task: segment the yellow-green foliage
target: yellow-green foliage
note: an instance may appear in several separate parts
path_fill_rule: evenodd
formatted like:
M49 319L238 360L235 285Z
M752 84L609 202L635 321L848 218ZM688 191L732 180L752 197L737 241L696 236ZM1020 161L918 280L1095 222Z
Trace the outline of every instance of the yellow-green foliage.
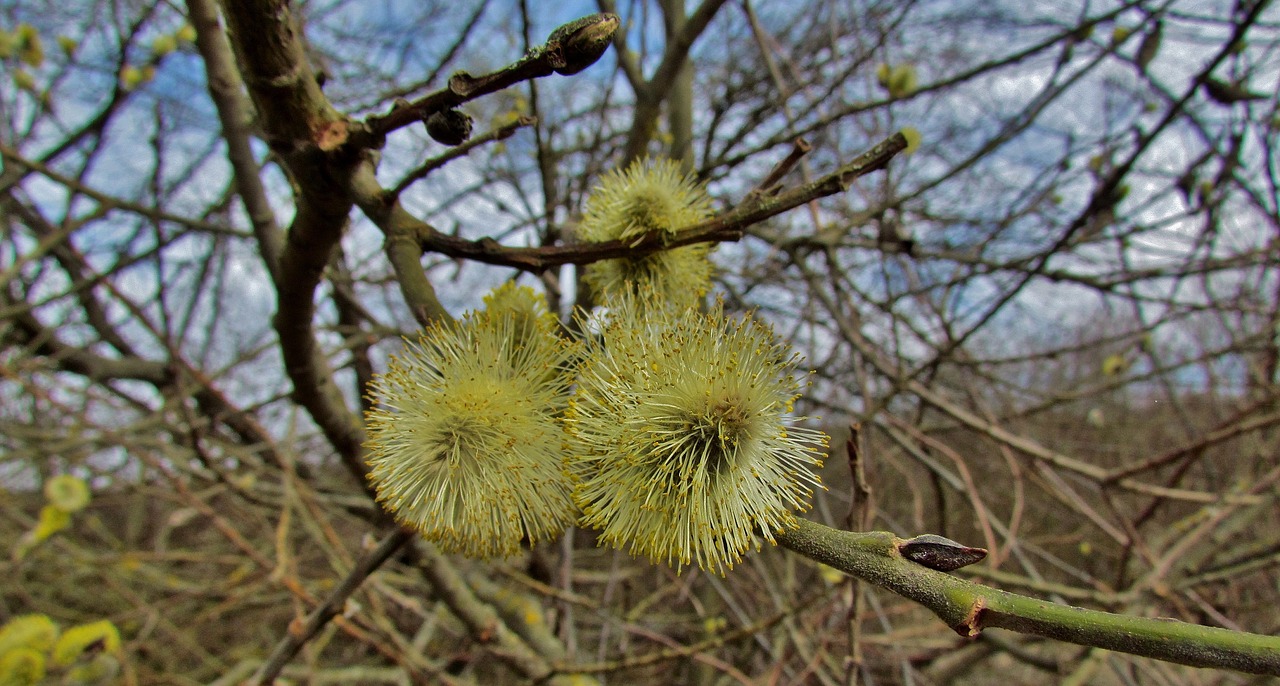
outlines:
M48 480L44 487L44 493L50 505L68 513L78 512L83 509L89 504L91 496L87 483L81 478L67 474L56 476Z
M33 686L42 682L46 674L44 655L34 649L19 647L0 654L0 686Z
M68 685L94 685L110 683L119 671L121 642L119 631L110 621L102 620L73 627L63 633L47 615L30 614L15 617L0 627L0 686L32 686L46 682L46 678L58 676L58 682Z
M60 666L73 664L89 649L109 653L119 652L121 641L118 630L109 620L98 621L69 628L59 638L52 651L53 663Z
M47 616L40 613L16 616L0 627L0 654L19 648L28 648L43 652L47 651L53 647L59 636L57 625Z

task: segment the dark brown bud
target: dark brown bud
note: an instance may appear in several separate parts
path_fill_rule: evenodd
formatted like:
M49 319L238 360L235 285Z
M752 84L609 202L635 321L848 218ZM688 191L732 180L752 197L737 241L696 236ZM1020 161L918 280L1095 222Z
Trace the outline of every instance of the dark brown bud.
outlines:
M1235 83L1229 83L1210 77L1205 80L1203 84L1206 91L1210 98L1223 105L1229 105L1240 102L1245 102L1265 99L1267 96L1249 90L1241 84Z
M618 16L613 14L601 13L580 18L559 27L549 36L545 49L552 68L558 73L564 75L576 74L595 63L609 47L613 36L620 24Z
M897 546L903 557L923 566L940 571L949 572L978 562L985 558L988 552L986 549L969 547L936 534L924 534L902 542Z
M442 144L450 146L457 146L469 139L472 129L472 118L459 110L451 109L436 112L427 117L425 124L428 135L434 140Z

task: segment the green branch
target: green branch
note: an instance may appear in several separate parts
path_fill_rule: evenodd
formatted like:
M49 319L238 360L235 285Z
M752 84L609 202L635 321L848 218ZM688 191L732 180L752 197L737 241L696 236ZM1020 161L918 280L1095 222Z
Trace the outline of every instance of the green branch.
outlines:
M986 628L1002 628L1048 638L1194 666L1228 669L1251 673L1280 676L1280 638L1189 624L1175 620L1134 617L1061 605L990 588L921 565L904 558L899 549L902 540L887 532L856 533L836 530L807 520L799 520L799 528L774 534L779 544L805 556L892 591L929 608L960 635L973 637Z

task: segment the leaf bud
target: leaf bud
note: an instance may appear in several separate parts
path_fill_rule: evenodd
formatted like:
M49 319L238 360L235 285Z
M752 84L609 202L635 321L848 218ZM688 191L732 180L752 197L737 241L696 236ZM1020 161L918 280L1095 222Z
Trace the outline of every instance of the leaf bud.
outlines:
M174 35L167 34L156 37L152 44L151 50L153 55L158 58L163 57L175 51L178 46L178 38Z
M608 13L599 13L580 18L559 27L550 35L546 44L546 51L552 67L558 74L571 75L582 71L593 64L604 54L620 24L619 16Z
M953 540L934 534L924 534L901 542L898 546L899 552L907 559L934 570L949 572L978 562L985 558L988 552L986 549L965 546Z
M456 109L450 109L433 113L426 118L425 124L428 135L434 140L444 145L451 146L457 146L469 139L472 129L472 117Z

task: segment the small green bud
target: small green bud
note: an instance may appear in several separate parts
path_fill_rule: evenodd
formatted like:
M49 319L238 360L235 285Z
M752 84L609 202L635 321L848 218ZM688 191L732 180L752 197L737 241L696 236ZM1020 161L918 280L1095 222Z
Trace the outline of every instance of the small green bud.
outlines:
M77 512L87 506L90 500L90 492L88 486L83 479L70 475L64 474L49 479L44 485L44 493L49 503L59 509L69 513Z
M43 64L45 56L41 39L38 31L33 25L23 23L18 28L19 47L18 54L19 60L31 67L38 68Z
M180 42L189 43L193 43L197 37L197 33L195 27L188 23L179 28L174 35Z
M1121 353L1117 353L1107 356L1103 361L1101 370L1104 376L1116 376L1126 371L1130 365L1128 361Z
M908 126L903 128L900 132L906 140L907 145L903 152L907 154L915 152L920 146L922 138L921 134L917 128L912 126Z
M175 35L162 35L155 38L152 44L151 49L152 54L157 58L161 58L177 50L178 40Z
M125 65L121 70L119 76L122 89L127 92L135 89L143 83L143 74L141 69L133 65Z
M892 98L902 98L908 96L916 90L917 84L916 70L912 64L901 64L892 69L887 88Z
M13 82L19 89L34 93L37 89L36 79L32 74L21 68L16 68L13 73Z
M72 57L77 49L79 44L77 40L69 36L58 36L56 40L63 53L68 57Z

